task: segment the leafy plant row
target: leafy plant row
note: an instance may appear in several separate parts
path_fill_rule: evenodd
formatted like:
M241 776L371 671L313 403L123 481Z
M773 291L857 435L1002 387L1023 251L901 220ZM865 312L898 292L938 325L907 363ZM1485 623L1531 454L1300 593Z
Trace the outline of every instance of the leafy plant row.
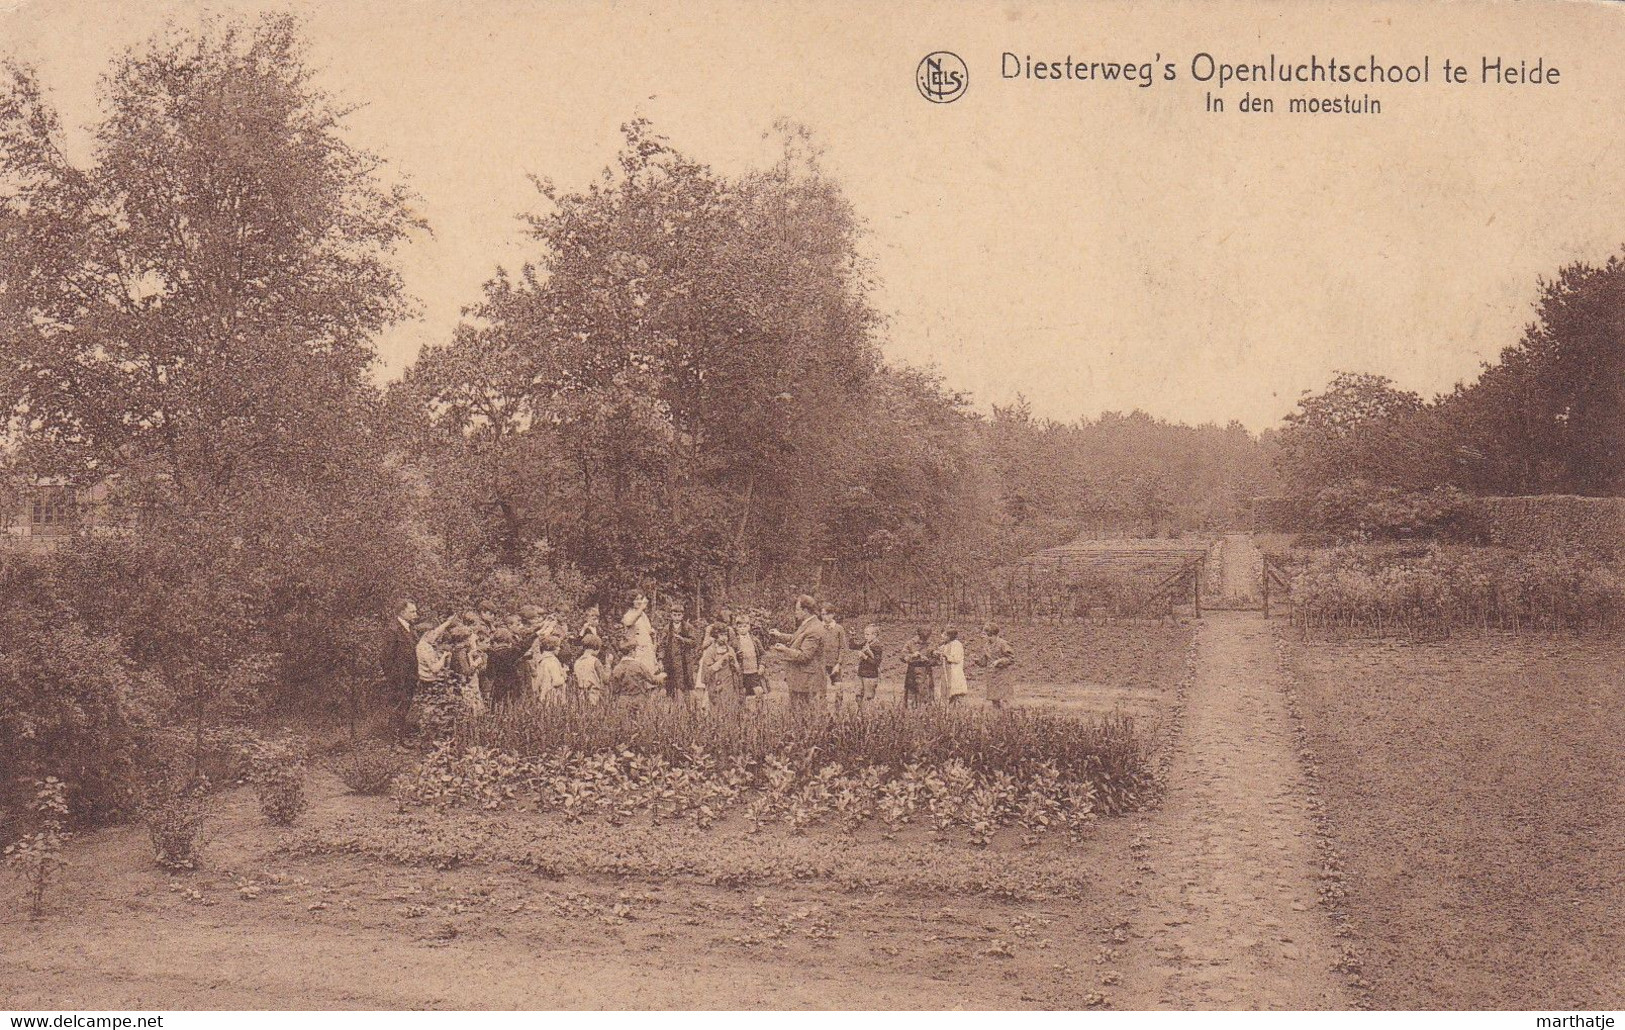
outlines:
M1625 609L1625 576L1618 567L1582 556L1549 552L1525 553L1495 548L1433 546L1423 550L1398 550L1373 547L1344 547L1323 551L1307 562L1291 581L1293 620L1304 632L1388 636L1444 635L1462 629L1556 632L1616 628Z
M551 882L581 876L655 879L665 883L680 877L729 888L811 881L828 881L848 890L869 893L880 890L933 897L989 896L1013 900L1084 896L1094 888L1092 871L1079 864L1072 849L1042 847L1021 851L1019 861L1000 861L986 851L919 840L856 839L837 834L795 836L737 834L699 828L691 822L639 826L590 821L568 824L486 817L477 813L431 814L410 811L381 818L352 818L296 831L283 838L280 848L290 855L357 854L378 861L443 869L510 861Z
M704 829L738 813L755 829L777 823L797 834L819 825L854 833L866 825L880 825L888 837L907 824L925 824L941 838L962 829L972 843L986 846L1003 826L1020 826L1025 844L1052 830L1080 828L1100 813L1113 814L1143 804L1153 783L1144 766L1117 775L1104 769L1084 778L1064 777L1053 761L1032 761L1020 775L1001 769L979 771L956 757L937 764L913 759L896 768L874 763L857 766L770 754L759 760L740 753L720 758L696 746L674 760L629 749L584 752L566 748L528 759L507 751L445 744L397 784L397 796L405 802L442 808L457 806L490 809L521 807L562 814L569 823L596 817L617 826L644 815L654 823L684 819Z
M1005 772L1020 780L1048 764L1063 778L1088 783L1111 778L1130 782L1144 767L1144 745L1129 717L1086 720L1030 709L955 709L944 706L909 708L876 705L806 713L773 707L764 711L698 710L672 706L585 706L522 703L460 724L451 741L460 749L479 747L533 758L566 750L579 754L629 752L679 765L698 752L726 761L737 757L759 771L770 757L781 757L803 773L833 763L852 769L878 765L895 775L910 763L937 767L956 760L979 773Z

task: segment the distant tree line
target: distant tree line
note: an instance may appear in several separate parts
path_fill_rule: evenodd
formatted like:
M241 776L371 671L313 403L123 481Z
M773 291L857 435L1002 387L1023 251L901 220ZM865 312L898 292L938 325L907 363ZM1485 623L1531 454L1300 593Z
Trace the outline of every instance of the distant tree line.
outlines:
M1162 420L1138 410L1128 413L1108 412L1095 419L1082 418L1070 423L1035 418L1024 398L1009 406L996 406L984 429L998 486L998 517L1017 527L1038 523L1056 523L1063 538L1081 533L1151 535L1219 529L1246 524L1253 498L1276 489L1274 433L1253 434L1238 422L1194 426Z
M1617 254L1600 265L1574 263L1540 284L1535 321L1474 380L1429 401L1379 375L1340 373L1324 391L1303 397L1279 434L1279 471L1294 516L1300 527L1336 531L1363 526L1370 535L1420 535L1445 527L1467 495L1534 495L1618 496L1625 491L1625 261Z

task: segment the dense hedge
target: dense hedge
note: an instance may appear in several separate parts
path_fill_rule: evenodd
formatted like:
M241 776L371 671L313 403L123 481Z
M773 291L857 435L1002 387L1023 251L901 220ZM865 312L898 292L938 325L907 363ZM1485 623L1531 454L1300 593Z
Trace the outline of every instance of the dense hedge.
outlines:
M1467 533L1481 542L1522 551L1580 552L1612 556L1625 554L1625 498L1560 495L1481 497L1471 499L1464 516Z

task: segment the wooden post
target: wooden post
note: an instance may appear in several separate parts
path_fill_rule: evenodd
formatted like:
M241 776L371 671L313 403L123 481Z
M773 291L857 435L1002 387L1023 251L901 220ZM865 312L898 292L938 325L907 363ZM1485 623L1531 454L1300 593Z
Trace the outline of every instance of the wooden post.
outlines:
M1269 559L1267 555L1263 559L1262 594L1263 598L1263 615L1266 620L1270 617L1270 586L1271 572Z

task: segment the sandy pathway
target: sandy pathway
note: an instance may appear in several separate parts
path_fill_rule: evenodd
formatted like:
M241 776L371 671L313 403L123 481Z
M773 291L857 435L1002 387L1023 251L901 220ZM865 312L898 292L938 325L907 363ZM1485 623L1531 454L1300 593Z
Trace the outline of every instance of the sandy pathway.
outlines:
M1224 537L1222 549L1221 580L1221 597L1227 600L1255 601L1260 596L1263 571L1263 557L1248 534L1229 534Z
M1352 1000L1333 965L1341 953L1326 915L1318 910L1313 822L1303 801L1307 786L1299 768L1267 623L1255 612L1212 612L1201 621L1197 665L1170 767L1168 796L1163 808L1146 817L1136 848L1144 874L1123 950L1127 975L1113 1000L1118 1008L1204 1008L1291 1009L1348 1008Z

